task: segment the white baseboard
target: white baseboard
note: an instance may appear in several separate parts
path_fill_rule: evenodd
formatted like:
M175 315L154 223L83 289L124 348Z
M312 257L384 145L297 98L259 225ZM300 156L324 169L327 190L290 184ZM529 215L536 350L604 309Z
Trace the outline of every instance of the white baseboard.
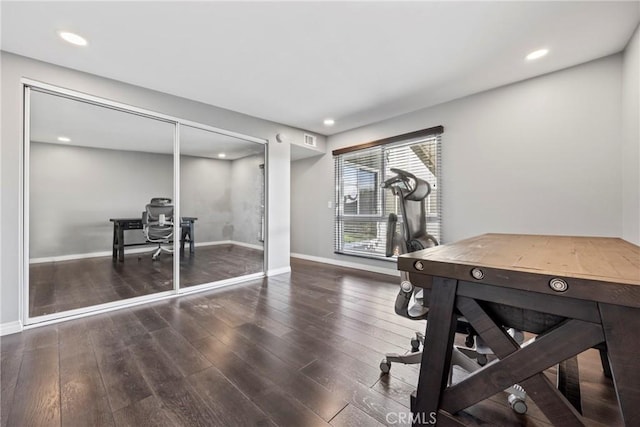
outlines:
M21 332L23 329L22 323L19 321L14 321L12 322L1 323L0 326L0 336L3 336Z
M222 241L199 242L195 242L195 247L207 246L222 245L227 244L240 246L260 250L264 250L264 247L260 245L247 243L238 241L230 240L220 240Z
M104 257L112 255L112 251L99 251L101 252L96 252L80 254L73 254L50 257L35 258L29 259L29 264L34 264L65 261L92 258ZM264 250L262 246L237 241L227 240L222 241L200 242L195 242L195 247L212 246L216 245L231 244L260 250ZM137 248L125 248L125 254L131 254L153 252L156 248L152 245L148 245L150 246Z
M289 273L291 272L291 267L289 266L285 267L283 267L275 269L268 270L267 275L267 277L275 276L277 275Z
M230 240L222 240L220 241L198 242L195 242L194 245L196 247L202 247L220 245L229 244L233 244L234 242Z
M334 259L314 256L296 253L291 253L290 256L296 258L327 264L367 271L398 277L400 276L400 272L396 270L386 268L351 262L338 260Z
M264 247L260 245L247 243L238 241L231 241L230 243L235 245L250 248L260 250L264 250Z
M50 262L56 262L74 260L90 258L96 258L101 257L112 256L112 251L99 251L101 252L96 252L80 254L73 254L50 257L34 258L29 260L29 264L34 264ZM152 252L157 248L150 245L147 247L135 248L129 249L125 249L125 254L130 254Z

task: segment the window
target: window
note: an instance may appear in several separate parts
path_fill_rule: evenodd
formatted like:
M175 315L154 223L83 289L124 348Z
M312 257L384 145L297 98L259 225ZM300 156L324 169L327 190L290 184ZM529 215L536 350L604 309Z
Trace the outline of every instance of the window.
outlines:
M427 216L427 231L441 242L441 187L440 183L441 135L444 129L440 126L374 142L334 151L335 171L335 232L334 241L336 253L386 259L385 254L387 218L390 213L395 213L401 221L399 201L387 190L381 188L380 184L393 175L390 169L395 168L407 171L429 182L432 188L432 192L425 201Z

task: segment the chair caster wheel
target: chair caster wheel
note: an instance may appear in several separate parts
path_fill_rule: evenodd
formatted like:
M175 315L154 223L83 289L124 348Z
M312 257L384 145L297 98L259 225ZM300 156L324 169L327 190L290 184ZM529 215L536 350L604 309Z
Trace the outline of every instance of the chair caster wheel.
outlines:
M411 352L413 352L414 353L419 351L420 349L420 342L418 339L414 338L412 339L411 340Z
M518 414L522 415L526 414L526 413L528 409L526 402L522 399L512 394L508 398L508 402L513 411Z
M480 366L483 366L487 364L487 356L484 354L478 354L476 358L477 362Z
M465 346L469 348L473 348L475 343L473 336L467 336L465 339Z
M379 368L380 366L380 369L383 374L387 374L390 372L391 366L391 362L388 362L387 359L383 359L380 363Z

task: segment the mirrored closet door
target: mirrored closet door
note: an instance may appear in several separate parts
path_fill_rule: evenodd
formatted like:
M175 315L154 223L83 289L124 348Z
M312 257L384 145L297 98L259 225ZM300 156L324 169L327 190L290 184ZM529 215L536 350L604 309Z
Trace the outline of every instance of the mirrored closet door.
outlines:
M181 244L180 273L180 288L204 285L264 272L265 208L265 145L236 137L186 125L180 125L180 209L183 224Z
M174 144L175 124L101 105L31 88L29 101L28 143L25 148L25 206L26 238L28 317L33 318L90 307L99 307L123 300L173 291L174 283L171 228L173 220L172 207L174 196Z

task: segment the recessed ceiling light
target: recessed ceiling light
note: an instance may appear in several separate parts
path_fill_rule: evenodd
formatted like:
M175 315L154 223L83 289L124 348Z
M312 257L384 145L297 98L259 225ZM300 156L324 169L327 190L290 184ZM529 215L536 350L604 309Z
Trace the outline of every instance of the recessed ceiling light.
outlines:
M538 59L548 54L549 50L547 49L539 49L528 54L526 57L527 60L533 60Z
M70 138L63 136L59 136L57 139L58 141L63 142L70 142L71 140Z
M226 154L224 153L219 153L218 156L220 158L225 158L226 156Z
M330 118L326 118L328 119L325 119L323 123L324 123L325 126L333 126L335 124L335 120Z
M80 46L86 46L88 43L86 39L76 34L70 32L64 31L59 31L58 34L62 39L72 44Z

